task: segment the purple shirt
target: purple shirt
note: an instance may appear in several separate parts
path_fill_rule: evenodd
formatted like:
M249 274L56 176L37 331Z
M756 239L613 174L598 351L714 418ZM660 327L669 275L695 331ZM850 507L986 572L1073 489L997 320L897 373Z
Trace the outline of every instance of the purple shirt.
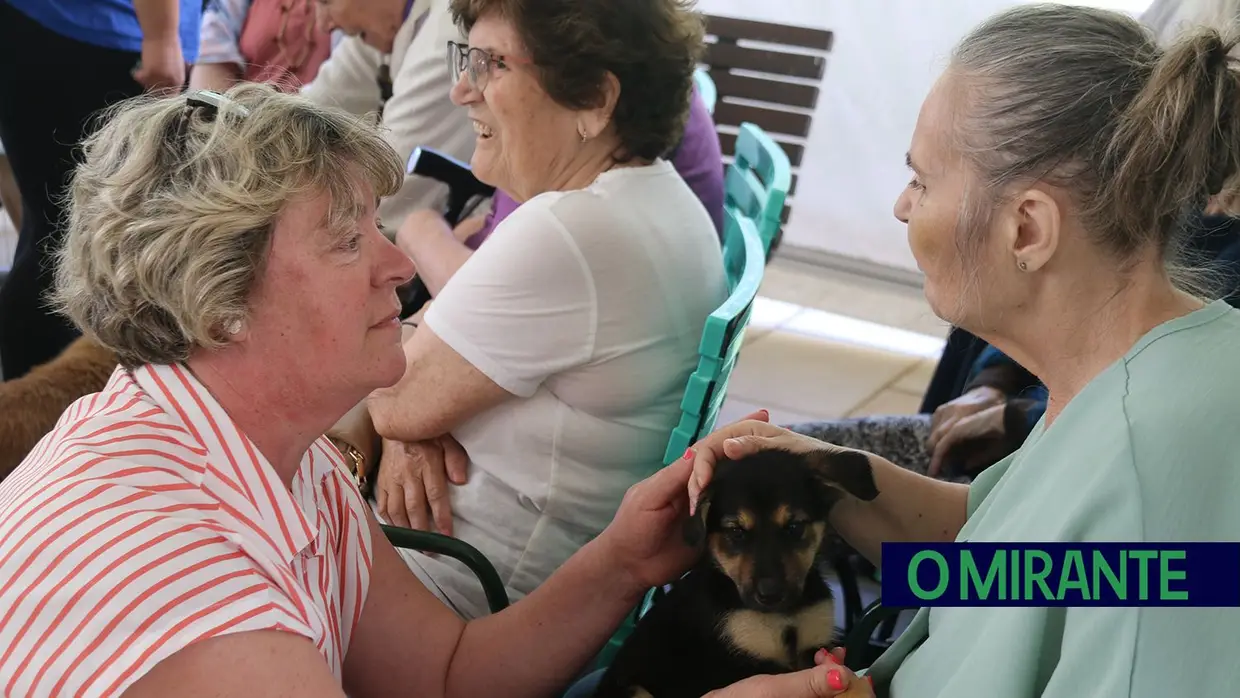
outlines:
M673 153L672 162L674 167L702 202L714 223L717 232L722 237L723 202L724 198L723 184L724 180L721 149L713 120L695 86L691 95L691 108L682 140ZM495 192L491 210L482 229L465 241L468 247L476 250L502 220L521 205L500 189Z

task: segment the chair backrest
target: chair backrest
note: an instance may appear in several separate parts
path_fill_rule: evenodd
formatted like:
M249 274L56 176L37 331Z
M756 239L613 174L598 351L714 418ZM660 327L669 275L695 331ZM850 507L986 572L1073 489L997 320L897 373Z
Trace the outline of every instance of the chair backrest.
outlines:
M740 125L733 162L727 169L725 176L725 203L738 209L757 223L765 254L769 252L782 224L782 217L792 178L789 159L783 149L757 125L750 123Z
M765 270L765 255L756 220L734 206L725 205L723 254L729 292L727 299L706 319L699 347L698 366L689 378L681 403L681 414L678 424L671 432L664 458L665 465L673 462L704 434L712 430L725 397L727 385L744 339L744 335ZM593 669L607 668L635 627L637 617L649 604L652 597L649 593L641 605L616 631L594 660Z
M709 112L713 114L717 99L717 89L709 74L704 70L700 68L695 70L694 77L695 83L699 94L703 100Z
M741 125L748 122L758 126L783 148L791 166L791 175L787 195L779 219L786 224L797 186L797 173L801 164L829 55L833 46L833 33L828 30L706 14L708 44L702 62L716 88L717 102L713 115L725 161L735 153Z
M723 250L725 268L730 292L728 298L707 318L699 346L698 366L689 378L681 404L681 418L670 436L664 459L665 465L673 462L704 434L712 430L726 394L726 389L744 338L754 302L764 275L765 253L757 222L737 207L724 205L725 240Z

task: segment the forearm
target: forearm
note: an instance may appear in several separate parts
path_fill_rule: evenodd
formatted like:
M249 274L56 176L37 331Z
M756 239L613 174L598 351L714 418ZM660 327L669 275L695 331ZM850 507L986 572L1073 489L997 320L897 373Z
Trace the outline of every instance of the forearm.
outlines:
M471 249L451 235L426 234L407 252L414 262L418 275L422 279L432 296L437 295L452 277L470 257L474 253Z
M210 90L223 93L239 81L241 74L239 67L231 63L201 63L194 66L190 75L189 85L191 90Z
M133 5L143 36L143 40L166 40L179 39L179 0L134 0Z
M538 698L561 694L603 647L627 614L633 611L646 589L616 569L599 538L587 544L534 592L501 613L468 622L448 669L446 696L466 698L497 694L497 686L508 685L502 693L508 698Z
M868 502L852 497L843 498L834 507L831 514L831 524L851 546L876 565L881 564L881 543L886 542L952 542L965 523L967 506L968 486L934 479L900 467L883 458L869 454L878 497Z

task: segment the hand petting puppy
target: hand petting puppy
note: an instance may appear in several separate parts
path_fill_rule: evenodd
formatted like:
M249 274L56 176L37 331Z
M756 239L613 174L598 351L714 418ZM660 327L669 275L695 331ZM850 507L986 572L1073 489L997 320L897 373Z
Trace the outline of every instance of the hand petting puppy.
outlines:
M871 677L860 677L841 664L844 658L842 648L830 653L825 649L819 651L815 657L816 667L788 674L755 676L708 694L702 698L875 698Z

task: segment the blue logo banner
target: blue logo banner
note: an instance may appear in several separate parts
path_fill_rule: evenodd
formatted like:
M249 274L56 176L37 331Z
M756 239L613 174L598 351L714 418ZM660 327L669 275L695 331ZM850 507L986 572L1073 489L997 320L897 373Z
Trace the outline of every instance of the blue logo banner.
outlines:
M1240 607L1240 543L964 543L882 543L882 601L884 605L922 607L945 606L1097 606Z

